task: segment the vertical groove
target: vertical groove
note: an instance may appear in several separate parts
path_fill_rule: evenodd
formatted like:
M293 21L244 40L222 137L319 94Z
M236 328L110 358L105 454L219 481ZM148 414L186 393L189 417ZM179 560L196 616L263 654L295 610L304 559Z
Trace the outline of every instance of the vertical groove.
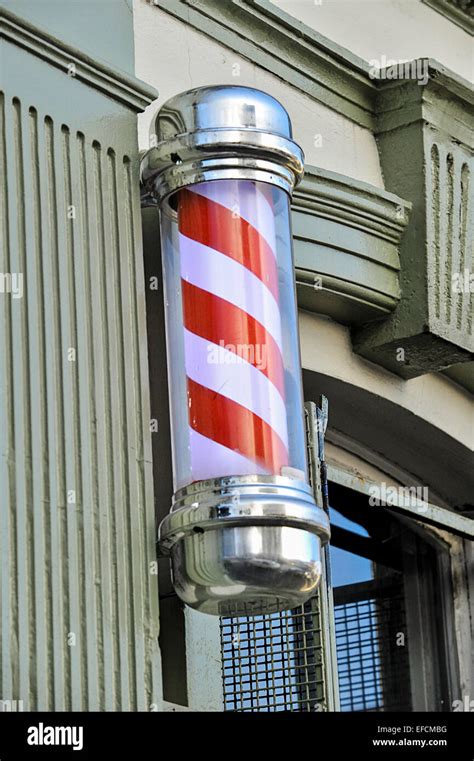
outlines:
M433 214L433 243L434 265L434 287L435 313L436 319L440 319L440 166L439 153L437 145L433 144L431 150L431 168L433 196L432 204Z
M68 710L68 696L70 692L70 668L69 655L66 648L68 627L65 618L65 609L67 589L68 563L65 538L66 534L67 486L65 482L65 434L63 396L64 383L63 364L65 360L61 324L61 304L60 300L61 288L59 268L58 215L58 198L56 178L56 160L54 140L54 124L48 115L45 119L45 138L48 205L48 225L50 254L49 266L50 290L53 303L49 305L48 321L51 331L49 338L48 381L49 439L55 442L54 455L51 462L50 479L52 490L50 508L52 599L54 650L54 683L55 687L54 706L55 710Z
M40 190L38 199L39 213L41 217L40 231L41 235L41 250L38 254L41 277L38 287L43 287L41 298L43 321L44 327L43 331L44 339L42 362L44 370L43 402L45 413L46 454L43 462L45 485L43 500L44 528L43 526L44 550L45 596L47 601L44 613L48 671L48 710L54 711L56 703L56 691L57 674L55 646L54 583L53 579L56 562L53 556L53 530L52 509L55 503L57 491L57 483L53 476L55 472L56 447L54 417L49 401L53 384L52 369L54 358L52 354L51 338L52 322L51 305L53 296L50 262L51 236L49 202L49 182L47 162L47 152L46 118L41 121L41 130L38 116L37 127L38 151L38 178ZM37 564L41 562L40 555Z
M108 519L108 538L111 556L111 596L110 600L111 618L111 648L113 653L114 677L113 710L120 710L122 694L120 610L119 585L117 522L122 511L116 511L115 504L123 504L120 477L120 461L123 456L119 446L115 449L116 437L121 425L121 414L117 391L118 351L116 338L115 311L114 304L117 297L116 292L119 285L116 274L113 248L115 243L114 236L114 226L112 216L112 201L110 195L109 156L107 152L101 154L101 163L102 181L100 186L103 230L103 254L100 258L101 272L101 285L104 302L104 348L107 352L106 377L107 400L106 404L107 420L107 436L108 466L112 475L109 494L113 498L109 504Z
M116 233L110 172L110 156L108 151L103 154L103 183L101 184L103 217L107 232L104 242L104 254L101 259L102 281L104 296L106 339L108 355L106 384L108 396L107 406L108 412L108 444L110 455L110 466L112 474L113 504L123 504L123 496L121 478L121 464L124 454L119 445L121 430L120 400L118 395L119 353L116 332L116 302L119 283L115 265L114 249L116 245ZM121 581L119 577L118 558L119 547L118 524L121 520L120 511L115 511L112 506L109 516L109 536L112 568L111 601L111 610L113 623L112 646L114 654L115 674L114 710L121 706L122 690L122 659L121 655L123 633L120 626L122 615L119 590Z
M2 352L0 358L4 368L3 374L5 391L4 404L0 405L1 422L0 433L3 437L2 469L5 474L6 489L4 495L6 501L6 509L0 511L1 529L0 538L2 551L0 558L2 573L1 577L2 587L1 597L2 603L1 617L2 643L2 695L4 699L20 699L18 688L18 670L14 666L18 660L18 643L16 614L17 588L16 519L16 504L17 500L14 469L15 465L15 436L13 342L12 335L12 310L11 299L4 294L1 298L4 310ZM1 202L1 225L3 260L2 272L11 273L10 242L11 235L9 213L8 177L9 167L7 159L10 149L7 133L7 111L3 92L1 98L1 118L0 127L2 195Z
M114 632L116 626L113 602L113 565L109 555L111 548L109 520L114 509L115 490L111 476L112 471L113 455L110 427L110 356L107 333L107 303L106 282L107 278L103 188L102 151L100 144L95 140L93 144L94 180L94 199L97 216L96 224L97 244L97 254L96 271L98 279L96 324L99 334L98 339L100 348L101 372L100 380L97 384L103 406L102 410L98 410L98 428L100 457L105 459L104 467L99 463L99 474L100 492L99 501L101 561L102 592L102 606L109 615L103 617L104 663L108 665L105 671L105 710L116 710L117 653Z
M83 681L85 652L84 647L84 616L80 615L84 607L84 567L82 551L83 519L83 495L81 478L82 450L80 438L80 406L78 388L78 365L81 360L78 350L77 312L74 258L74 223L76 211L73 203L71 169L71 145L70 132L67 126L62 125L61 131L62 145L62 163L64 174L64 196L66 203L64 222L66 237L66 272L64 280L67 284L69 322L67 329L70 339L70 346L75 352L75 361L69 362L69 383L70 391L67 395L68 402L66 410L70 443L68 450L70 464L68 468L68 490L75 490L75 502L67 505L66 513L68 538L69 576L69 602L70 630L76 639L69 646L71 669L71 710L79 710L84 703L85 686Z
M27 572L24 548L28 546L27 527L27 495L25 491L25 481L28 476L28 464L24 457L28 458L28 437L25 429L27 417L24 412L28 399L26 394L24 364L28 359L28 353L25 349L24 340L24 307L18 302L12 303L11 318L12 360L15 382L12 412L15 416L15 436L13 444L13 461L16 503L15 510L15 531L13 539L16 545L15 550L15 595L13 599L12 622L18 657L18 669L13 681L13 688L18 697L28 705L29 695L28 673L29 647ZM21 124L21 109L19 100L15 97L12 101L11 121L12 143L12 165L11 182L13 206L10 211L16 214L16 225L10 224L10 273L25 273L22 264L25 241L25 226L23 200L22 135ZM12 299L11 295L3 294L3 298Z
M120 498L125 507L124 514L117 514L117 551L121 553L121 561L117 566L119 577L117 581L118 594L117 599L120 643L121 695L121 710L135 710L133 685L136 671L134 641L130 625L132 614L132 604L129 591L133 588L132 550L133 538L130 523L127 519L132 508L131 500L128 463L131 451L135 448L128 446L129 433L126 416L127 407L126 388L126 366L128 361L123 314L121 308L122 296L120 284L124 280L121 273L122 243L120 235L119 212L119 197L117 181L116 153L110 148L107 153L108 180L112 253L114 257L114 321L118 371L117 384L117 401L124 417L116 433L117 450L124 455L116 459L117 470L116 482L120 484Z
M469 168L467 163L463 163L461 170L460 181L460 186L461 200L459 210L459 237L460 259L460 270L461 278L464 279L465 270L469 271L467 260L467 248L470 186L470 177ZM463 315L463 299L458 296L457 307L457 326L460 331L462 329ZM471 295L468 291L465 297L468 303L468 332L470 335L472 328L472 310L469 308Z
M451 308L453 296L452 280L453 238L454 208L454 161L452 153L448 153L446 160L447 188L446 209L446 227L447 233L446 237L445 264L445 274L443 299L445 304L446 313L445 318L448 325L451 321Z
M54 157L55 218L56 254L54 258L54 266L56 270L56 286L58 313L58 322L61 339L61 350L58 357L60 372L57 390L57 414L60 421L61 434L58 440L60 445L59 474L63 497L58 503L61 530L60 535L60 551L63 579L63 596L61 601L63 617L63 629L61 643L63 651L64 673L64 704L67 711L72 710L73 669L72 648L69 638L71 631L71 602L76 594L76 588L71 586L75 558L71 551L70 533L71 529L69 494L74 484L73 471L74 447L74 437L71 433L70 404L72 391L70 382L71 366L69 351L71 347L71 337L69 327L70 298L68 276L66 223L66 210L64 192L64 178L65 172L62 130L52 122L52 153Z
M76 138L78 160L79 198L79 217L82 232L81 241L83 281L83 341L84 348L79 372L83 372L83 365L86 365L81 384L86 410L82 410L85 417L84 428L84 439L88 441L87 461L90 471L87 476L90 488L84 490L84 502L83 507L84 519L83 546L85 586L84 608L91 614L82 616L85 625L83 648L87 655L87 667L84 674L84 683L87 693L84 706L90 711L96 710L104 703L105 693L103 671L99 675L98 664L103 662L103 614L99 586L96 582L96 574L100 568L100 550L98 516L98 479L96 423L96 409L94 393L94 328L92 316L92 286L90 260L91 256L87 160L84 133L77 133ZM82 461L86 463L86 451Z
M152 701L153 683L153 666L152 643L153 631L150 632L152 591L148 563L148 545L145 537L149 536L146 509L147 504L145 475L144 414L141 383L140 352L140 334L139 311L137 301L137 281L135 255L135 228L133 198L133 187L130 160L125 156L123 163L124 192L126 215L126 233L128 260L130 303L131 314L135 316L131 323L131 342L134 384L132 408L135 412L134 427L136 434L136 470L137 500L135 518L139 526L138 546L144 548L144 554L138 558L138 567L134 568L135 578L134 587L140 589L141 598L134 603L134 621L139 610L143 610L144 619L147 623L144 634L144 639L140 643L137 631L135 645L145 669L144 673L145 709L148 710ZM141 692L141 686L137 685L136 692Z
M46 543L46 518L45 509L48 504L48 447L47 432L45 344L46 345L43 265L44 251L42 242L43 238L43 230L41 210L40 157L38 125L38 115L36 109L30 107L29 112L30 154L35 282L36 313L31 316L32 324L37 324L37 344L33 339L30 344L37 363L36 383L38 408L34 413L35 422L32 428L35 438L33 446L33 465L35 537L34 554L34 575L32 582L35 586L35 616L33 623L36 627L36 651L37 705L40 710L51 710L51 697L53 693L52 668L52 641L50 596L46 592L47 579L50 572L50 557L45 551ZM38 626L38 621L44 620L44 628Z
M18 629L19 689L28 710L32 698L30 676L33 652L30 647L32 608L29 580L33 572L31 552L23 550L31 546L31 501L32 497L31 482L31 436L30 427L31 407L29 391L28 312L28 300L25 292L22 299L17 300L13 307L13 345L17 348L13 355L15 374L17 379L14 394L14 405L18 421L15 433L15 461L17 504L16 508L17 582L16 618ZM22 107L19 100L15 97L12 102L13 140L15 178L16 244L11 253L11 262L12 272L21 273L25 289L26 260L25 203L25 193L23 159Z

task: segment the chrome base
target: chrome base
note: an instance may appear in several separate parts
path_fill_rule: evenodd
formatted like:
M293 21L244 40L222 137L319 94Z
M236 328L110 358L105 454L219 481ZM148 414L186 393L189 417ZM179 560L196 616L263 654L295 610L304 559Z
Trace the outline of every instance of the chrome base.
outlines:
M191 607L206 613L224 616L249 616L289 609L304 603L316 591L321 575L321 546L329 540L329 521L323 510L316 506L310 487L305 483L284 477L256 476L241 476L198 482L176 493L171 513L162 521L159 531L160 550L171 557L174 587L180 598Z

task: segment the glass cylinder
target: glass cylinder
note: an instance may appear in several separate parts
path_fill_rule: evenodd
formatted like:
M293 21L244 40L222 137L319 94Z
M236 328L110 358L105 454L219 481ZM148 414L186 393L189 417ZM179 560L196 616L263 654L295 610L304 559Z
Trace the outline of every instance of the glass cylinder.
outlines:
M176 491L195 482L229 476L264 475L283 476L300 481L307 481L302 388L289 204L289 195L282 189L263 182L244 179L220 179L189 186L174 193L161 207L161 224L174 482Z

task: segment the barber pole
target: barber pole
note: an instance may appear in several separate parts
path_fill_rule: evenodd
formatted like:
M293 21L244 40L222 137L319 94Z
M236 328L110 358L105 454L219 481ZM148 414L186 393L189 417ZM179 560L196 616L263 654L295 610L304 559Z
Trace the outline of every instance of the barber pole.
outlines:
M299 606L314 593L321 577L321 547L330 535L326 513L315 502L308 478L289 202L292 190L304 173L302 150L293 142L288 114L273 97L251 88L220 86L195 89L177 96L163 105L156 118L154 145L142 158L143 204L159 206L161 230L174 491L172 509L159 526L159 551L170 556L175 591L184 602L200 611L216 615L235 616L267 613Z
M288 465L288 435L285 402L285 384L273 207L270 192L265 188L245 179L206 183L179 192L178 219L187 384L193 481L228 475L281 474Z

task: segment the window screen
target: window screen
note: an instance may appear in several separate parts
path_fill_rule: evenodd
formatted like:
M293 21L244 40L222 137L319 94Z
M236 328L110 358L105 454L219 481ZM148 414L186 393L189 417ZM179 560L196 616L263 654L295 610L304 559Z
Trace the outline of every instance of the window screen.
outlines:
M335 588L334 593L336 638L340 705L342 711L411 711L409 660L402 576L394 576L390 578L357 583Z
M322 710L324 698L324 684L322 666L322 635L318 595L304 605L290 611L262 616L221 619L221 643L225 709L232 711L293 711L304 712Z

